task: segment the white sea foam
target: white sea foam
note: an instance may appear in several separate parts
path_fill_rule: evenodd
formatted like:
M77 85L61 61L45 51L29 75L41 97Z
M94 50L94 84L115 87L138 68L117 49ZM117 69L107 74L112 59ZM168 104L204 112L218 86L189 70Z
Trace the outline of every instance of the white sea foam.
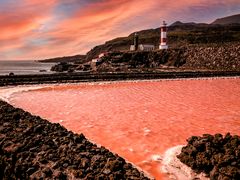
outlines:
M93 82L85 83L87 82L81 82L76 84L82 84L97 85L111 84L126 83L130 83L147 82L151 82L168 81L183 81L200 80L207 80L224 79L236 79L240 78L240 76L220 76L218 77L203 77L195 78L197 77L183 78L172 78L160 79L162 78L156 79L147 79L143 80L145 79L137 80L126 80L110 81Z
M169 174L169 178L171 179L182 180L188 180L192 179L197 178L201 180L209 180L203 173L199 174L196 174L192 169L181 162L176 156L180 153L183 146L181 145L170 148L166 151L163 157L161 170L164 174L165 173Z
M128 83L132 83L147 82L151 82L168 81L183 81L200 80L206 80L223 79L236 79L240 78L240 76L220 76L218 77L204 77L194 78L196 77L190 78L172 78L160 79L162 78L156 79L149 79L131 80L127 80L109 81L103 81L89 82L85 82L67 83L49 84L44 85L47 86L52 87L55 86L60 86L75 85L79 85L84 84L93 86L100 85L111 84Z
M47 86L40 85L42 86L36 85L32 85L30 86L20 86L12 87L14 86L4 87L0 88L0 99L5 101L8 102L9 102L10 97L14 94L17 93L33 90L40 89Z

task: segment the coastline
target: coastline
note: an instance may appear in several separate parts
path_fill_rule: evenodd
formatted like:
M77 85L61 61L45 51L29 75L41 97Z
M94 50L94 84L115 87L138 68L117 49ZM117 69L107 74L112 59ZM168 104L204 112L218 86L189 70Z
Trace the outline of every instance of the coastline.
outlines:
M116 81L137 80L143 80L162 79L195 78L219 77L233 77L240 76L240 71L172 71L170 72L134 72L128 73L124 72L110 73L94 73L90 72L78 73L61 73L51 74L29 75L24 75L4 76L0 76L0 86L21 85L44 84L52 84L67 83L90 82Z

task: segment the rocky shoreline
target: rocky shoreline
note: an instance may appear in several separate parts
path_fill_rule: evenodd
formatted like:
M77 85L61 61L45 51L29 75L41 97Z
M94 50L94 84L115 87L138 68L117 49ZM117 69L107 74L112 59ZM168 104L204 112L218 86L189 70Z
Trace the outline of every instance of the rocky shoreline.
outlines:
M74 134L73 132L69 131L59 124L51 123L37 116L34 116L29 113L14 107L3 101L0 101L0 179L146 179L150 179L140 171L132 165L116 154L114 154L104 147L100 147L86 139L83 134Z
M66 63L60 63L53 66L50 70L57 72L69 72L80 71L103 72L136 72L153 71L157 69L162 69L160 70L169 69L176 70L180 71L185 69L199 71L203 70L208 71L240 71L240 43L224 43L220 44L206 44L190 45L180 46L177 48L170 48L166 50L142 51L108 51L104 53L102 51L101 57L95 57L95 59L89 61L84 63L76 63L72 64ZM94 62L97 60L99 62Z
M219 180L240 180L240 137L236 135L233 136L228 133L225 136L218 134L213 135L205 134L202 137L198 136L192 136L187 140L188 144L182 148L181 153L177 156L180 160L183 163L190 167L194 172L198 173L204 173L212 180L218 179Z

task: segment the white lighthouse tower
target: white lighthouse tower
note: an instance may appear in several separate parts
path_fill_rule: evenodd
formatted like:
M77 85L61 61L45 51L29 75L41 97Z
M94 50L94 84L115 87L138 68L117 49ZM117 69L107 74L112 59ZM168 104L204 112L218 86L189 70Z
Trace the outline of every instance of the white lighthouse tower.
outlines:
M161 27L161 41L159 47L159 49L168 49L167 40L167 25L165 21L163 21L163 25Z

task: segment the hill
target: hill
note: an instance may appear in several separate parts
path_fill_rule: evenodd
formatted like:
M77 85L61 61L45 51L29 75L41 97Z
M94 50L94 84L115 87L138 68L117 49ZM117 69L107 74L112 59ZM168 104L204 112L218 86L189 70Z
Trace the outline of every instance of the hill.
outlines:
M170 25L171 26L178 26L191 25L197 25L197 23L192 22L184 23L180 21L177 21Z
M168 43L171 48L176 48L185 46L193 44L210 44L214 43L216 44L220 44L228 42L240 42L240 24L223 25L211 24L205 24L185 23L177 22L168 27ZM87 60L90 60L95 57L102 52L125 50L129 50L129 48L132 43L135 32L126 37L122 37L118 38L108 41L104 44L95 47L87 53ZM144 30L137 32L139 35L139 44L152 44L158 47L160 38L160 28L155 28L157 29L152 29Z
M42 60L37 61L39 62L46 63L61 63L65 62L63 63L67 62L65 63L74 62L82 63L86 62L86 56L84 55L76 55L72 56L69 56L59 57Z
M240 14L236 14L238 15L234 15L230 16L217 19L212 23L210 24L228 25L226 24L240 24Z

